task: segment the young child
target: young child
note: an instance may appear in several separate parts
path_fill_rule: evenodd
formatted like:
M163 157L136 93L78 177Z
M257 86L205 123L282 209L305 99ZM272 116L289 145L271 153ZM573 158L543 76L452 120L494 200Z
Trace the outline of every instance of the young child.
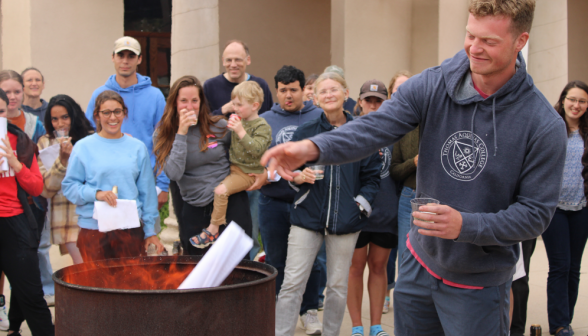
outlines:
M227 128L232 131L229 157L231 162L229 175L215 188L213 205L214 209L211 215L211 224L200 234L189 239L193 246L200 248L204 248L212 244L218 239L220 225L226 224L226 213L229 196L247 189L254 183L255 177L248 175L252 173L259 174L264 172L264 168L260 163L260 159L271 143L271 128L264 118L259 117L258 112L263 102L263 92L260 86L254 81L245 81L234 88L231 94L231 98L236 115L232 115L228 122Z

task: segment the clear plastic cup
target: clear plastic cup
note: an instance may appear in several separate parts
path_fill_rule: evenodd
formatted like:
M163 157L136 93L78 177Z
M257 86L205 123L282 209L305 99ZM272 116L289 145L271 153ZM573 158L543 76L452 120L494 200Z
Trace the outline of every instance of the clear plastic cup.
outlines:
M196 111L189 111L191 112L195 112L195 114L190 116L190 117L193 121L194 122L189 125L191 126L196 126L198 122L198 115Z
M325 166L323 165L312 165L308 167L314 172L315 176L315 180L320 180L324 179L324 172Z
M436 213L421 211L419 210L420 206L422 206L430 204L440 204L439 200L432 198L415 198L410 201L411 203L411 207L413 212L419 212L429 214L434 214ZM426 221L422 220L420 221L432 223L432 221ZM412 221L411 219L411 224L414 220L414 217L413 219L411 215Z
M63 129L57 129L53 131L54 134L56 139L59 140L64 138L68 138L69 133L69 129L65 128Z

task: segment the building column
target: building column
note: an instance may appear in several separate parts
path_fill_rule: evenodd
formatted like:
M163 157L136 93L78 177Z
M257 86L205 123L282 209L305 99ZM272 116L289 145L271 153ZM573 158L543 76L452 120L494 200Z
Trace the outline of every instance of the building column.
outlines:
M331 61L345 70L346 80L350 90L350 95L353 99L357 98L361 86L366 80L377 79L387 84L397 71L410 68L411 50L411 36L412 0L363 1L347 0L331 0Z
M438 64L441 64L445 59L453 57L458 52L464 48L465 30L469 14L468 9L468 0L439 0L438 45Z
M203 84L206 79L217 76L220 64L219 39L219 0L173 0L172 9L171 58L171 79L172 83L183 75L195 75Z
M162 243L165 247L170 256L173 248L173 243L177 240L179 240L179 227L172 200L172 195L170 192L168 205L169 209L169 215L164 221L166 228L162 230L159 236Z
M568 79L568 44L567 21L567 0L551 0L549 1L537 1L532 29L530 34L528 71L533 78L534 82L537 87L545 96L552 105L555 104L562 90L567 83Z

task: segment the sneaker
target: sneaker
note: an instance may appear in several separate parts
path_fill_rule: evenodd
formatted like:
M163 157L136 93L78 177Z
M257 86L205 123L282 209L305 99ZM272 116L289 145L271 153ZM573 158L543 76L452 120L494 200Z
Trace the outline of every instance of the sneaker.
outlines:
M382 313L385 314L389 312L390 301L390 297L387 296L385 299L385 300Z
M55 295L44 295L44 298L47 303L47 306L50 307L55 306Z
M555 336L571 336L570 330L569 327L561 327L556 331Z
M318 306L318 311L323 311L324 309L324 301L321 299L319 299Z
M6 310L6 306L2 306L1 308L0 306L0 330L5 331L7 331L9 328L9 323Z
M571 336L573 336L575 334L573 330L571 325L569 325L568 328Z
M305 329L307 335L318 335L322 334L322 324L318 318L318 314L317 310L311 309L304 314L300 316L300 320L302 325L302 329Z

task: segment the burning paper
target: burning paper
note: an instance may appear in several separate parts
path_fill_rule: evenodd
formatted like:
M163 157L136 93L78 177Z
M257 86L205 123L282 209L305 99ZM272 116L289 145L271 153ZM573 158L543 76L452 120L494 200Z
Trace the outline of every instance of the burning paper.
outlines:
M3 117L0 117L0 138L3 139L7 138L7 119ZM4 158L2 164L0 164L0 174L9 171L8 161ZM1 153L5 154L4 150L0 149Z
M189 289L215 287L220 286L238 264L249 252L253 246L253 240L244 231L239 225L232 221L205 255L179 287L177 289Z
M137 205L135 200L129 200L117 199L116 207L113 207L102 201L96 201L94 204L93 218L98 221L98 228L100 232L108 232L113 230L137 228L140 227L140 222L138 214Z

